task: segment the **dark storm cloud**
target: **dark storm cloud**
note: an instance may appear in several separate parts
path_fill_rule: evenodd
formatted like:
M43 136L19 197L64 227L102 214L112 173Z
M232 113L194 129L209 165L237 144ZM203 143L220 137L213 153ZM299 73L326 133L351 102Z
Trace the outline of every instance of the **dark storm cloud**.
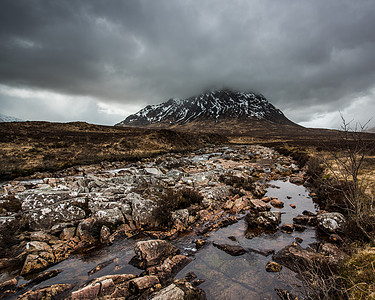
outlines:
M134 103L143 104L160 102L171 97L184 97L194 95L208 88L223 87L261 92L274 104L284 110L295 121L309 121L316 114L346 109L357 96L372 97L375 86L375 17L375 5L373 1L320 0L310 1L287 0L283 1L170 0L126 1L81 1L3 0L0 4L0 83L7 86L46 90L67 95L87 96L108 103Z

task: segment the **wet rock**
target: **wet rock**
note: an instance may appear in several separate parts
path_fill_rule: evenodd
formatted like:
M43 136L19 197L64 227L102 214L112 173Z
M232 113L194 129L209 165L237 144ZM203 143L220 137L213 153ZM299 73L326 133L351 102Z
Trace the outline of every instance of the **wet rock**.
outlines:
M95 279L87 284L83 287L76 291L72 292L72 300L92 299L96 299L98 297L103 297L106 299L115 299L118 297L124 297L126 298L131 295L129 289L129 281L137 276L130 274L122 274L120 275L109 275L105 276Z
M332 243L340 245L344 242L342 238L337 234L331 234L329 237L329 241Z
M196 244L196 248L199 249L203 247L205 244L206 246L207 241L206 241L202 239L198 239L193 242Z
M0 283L0 298L4 298L2 297L5 296L15 293L15 291L17 287L18 280L15 278L8 280L4 282Z
M191 272L187 273L184 277L185 280L189 282L190 282L196 279L197 277L197 276L194 272Z
M310 249L303 249L298 243L294 242L279 251L272 256L273 260L283 265L296 272L308 270L313 267L319 266L326 261L323 255L316 252Z
M334 233L342 230L343 226L345 223L345 217L340 213L335 212L331 213L323 213L318 215L317 218L318 228L327 233Z
M158 276L160 282L164 284L166 282L170 279L172 278L188 264L192 261L189 257L182 255L177 255L170 258L165 259L160 265L154 266L147 269L147 273L150 274Z
M284 203L281 201L277 199L272 199L270 202L271 205L276 208L282 208L284 207Z
M312 212L305 210L302 212L302 215L307 216L313 217L317 215L316 214Z
M292 233L294 230L294 225L292 224L283 224L281 227L281 231L285 233Z
M271 261L269 262L268 262L265 268L267 272L281 272L282 268L283 267L279 264L275 262Z
M290 207L294 209L296 208L296 205L294 204L289 204Z
M57 285L53 285L29 291L30 292L25 293L17 298L19 300L26 300L47 299L67 299L69 298L70 290L72 289L72 285L68 284L55 284Z
M170 285L161 290L154 295L151 299L156 300L184 300L184 298L185 294L183 290L174 284L170 284Z
M247 248L248 252L250 252L254 253L259 254L266 257L274 253L276 251L272 249L270 249L260 250L251 248Z
M21 275L25 275L37 272L46 268L54 263L55 263L55 258L53 253L52 252L46 252L42 251L44 252L40 252L37 254L29 254L26 259L24 263L23 267L21 271Z
M239 256L245 254L247 251L241 246L237 245L221 244L213 243L214 246L219 249L223 251L232 256Z
M249 228L260 228L268 230L277 230L279 225L281 221L281 212L277 212L271 211L270 212L250 213L246 215L245 220L247 221Z
M91 275L95 273L100 271L101 270L114 262L115 262L119 259L115 258L113 259L111 259L106 261L99 264L88 272L88 275Z
M104 296L113 293L115 289L115 285L111 279L101 279L100 281L96 280L90 284L79 290L72 293L72 297L71 298L72 300L91 299L95 299L100 296Z
M264 197L260 200L266 203L269 203L271 200L271 198L269 197Z
M302 232L306 230L306 227L302 225L298 224L294 224L294 227L295 231Z
M318 217L314 216L299 215L293 218L293 222L296 224L301 225L315 226L317 223L317 218Z
M19 289L23 289L29 286L35 285L40 283L44 281L52 278L55 277L62 272L62 270L56 269L55 270L45 271L38 275L26 284L23 285L19 287Z
M269 211L271 208L271 206L265 203L265 202L258 199L253 199L251 200L250 201L250 205L251 209L257 211L261 212L264 211Z
M145 276L133 279L129 282L129 287L133 295L134 294L138 294L143 291L152 287L158 284L159 284L159 279L157 276L153 275L148 275L146 276Z
M305 181L303 177L301 176L291 176L289 180L289 182L295 184L300 185L304 184Z
M134 248L135 256L136 259L139 263L139 267L143 269L156 265L162 262L165 258L173 256L179 253L179 250L174 246L167 242L163 240L151 240L147 241L142 241L137 243Z
M185 280L175 280L174 282L158 292L153 295L152 300L181 300L186 299L203 300L207 299L205 292L201 289L195 287L190 283Z

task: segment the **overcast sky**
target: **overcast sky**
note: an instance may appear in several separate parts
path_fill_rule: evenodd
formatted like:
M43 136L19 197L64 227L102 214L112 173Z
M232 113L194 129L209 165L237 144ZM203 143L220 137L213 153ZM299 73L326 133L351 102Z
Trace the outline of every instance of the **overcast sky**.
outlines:
M339 128L339 111L349 120L353 119L363 123L375 115L375 1L371 0L197 0L146 0L98 1L0 0L0 112L27 120L73 121L80 120L100 124L114 124L149 104L160 103L174 97L190 97L208 89L224 87L261 93L293 121L305 126Z

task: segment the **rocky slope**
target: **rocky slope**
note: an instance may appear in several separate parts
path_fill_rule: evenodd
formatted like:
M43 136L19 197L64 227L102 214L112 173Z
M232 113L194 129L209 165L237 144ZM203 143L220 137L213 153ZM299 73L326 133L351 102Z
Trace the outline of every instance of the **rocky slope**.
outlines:
M192 124L204 123L209 124L227 124L227 122L235 121L245 125L249 121L256 125L257 122L281 125L296 125L285 117L281 111L277 109L263 96L248 92L236 92L228 90L217 90L186 99L170 99L169 101L156 105L150 105L133 115L128 116L125 120L116 125L121 126L154 127L162 127L166 128L170 127L187 128ZM201 128L203 126L196 126Z

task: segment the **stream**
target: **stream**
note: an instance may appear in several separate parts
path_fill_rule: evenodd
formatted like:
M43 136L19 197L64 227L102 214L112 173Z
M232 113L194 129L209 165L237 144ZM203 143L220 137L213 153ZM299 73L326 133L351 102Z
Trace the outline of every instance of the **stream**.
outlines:
M200 237L192 233L188 233L171 242L180 249L182 253L190 255L193 261L178 274L176 278L182 278L187 273L192 271L201 279L206 281L199 286L207 293L207 299L278 299L274 288L286 288L294 279L292 272L284 268L280 273L269 273L265 271L265 265L272 260L272 255L266 256L253 252L249 252L241 256L231 256L209 243L201 249L196 250L194 240ZM59 283L66 283L73 284L77 287L89 280L106 275L130 273L138 275L142 272L128 263L134 255L133 247L140 238L133 238L119 241L108 247L96 249L86 254L76 254L46 270L58 269L63 270L60 274L33 287L33 289ZM244 238L247 231L247 224L243 219L234 224L210 233L207 241L211 242L235 244L237 243L246 249L265 250L273 250L277 251L291 243L298 237L303 239L301 246L305 247L309 244L316 241L315 228L308 228L303 232L284 233L280 231L270 234L266 233L251 239ZM284 202L285 207L279 210L283 212L281 223L293 223L292 218L306 210L316 212L314 204L308 194L309 192L304 186L300 186L284 181L279 180L269 182L271 186L267 190L266 196L278 198ZM110 260L114 261L92 276L87 273L100 263ZM229 241L228 236L236 236L237 242ZM27 283L29 278L19 280L19 285ZM295 209L291 208L289 204L297 205Z

